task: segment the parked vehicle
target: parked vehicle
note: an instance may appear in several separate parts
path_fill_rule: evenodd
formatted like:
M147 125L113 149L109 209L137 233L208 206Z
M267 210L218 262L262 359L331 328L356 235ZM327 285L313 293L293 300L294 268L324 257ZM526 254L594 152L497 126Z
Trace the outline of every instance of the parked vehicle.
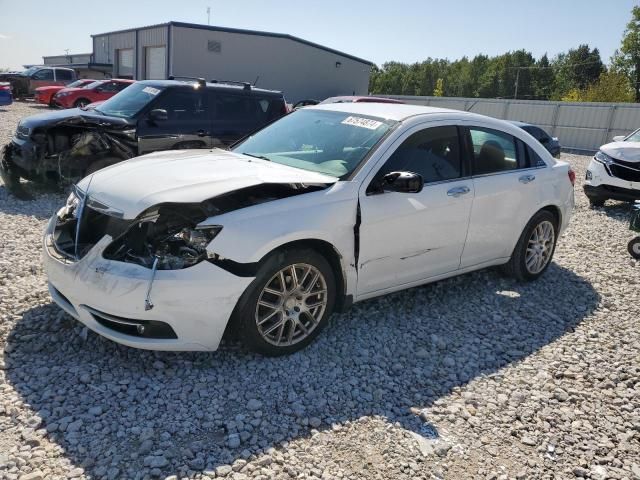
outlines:
M640 200L640 134L636 131L621 140L616 136L613 143L602 145L589 164L584 185L584 191L588 198L592 207L600 207L604 205L606 200L611 199L631 202L635 200Z
M0 82L9 82L11 86L13 97L18 98L29 96L34 94L36 89L40 87L53 85L64 86L71 83L77 79L75 71L69 68L59 67L35 66L21 72L16 72L0 73Z
M12 104L12 95L10 83L6 82L0 82L0 106L6 106Z
M100 80L81 87L70 87L64 88L54 94L51 101L55 106L65 108L83 108L89 104L94 102L107 100L134 83L134 80L124 79L111 79L107 80Z
M65 88L81 88L85 87L90 84L96 82L96 80L90 79L80 79L71 83L65 87L60 85L54 86L38 87L35 91L35 101L38 103L48 105L53 107L55 105L53 101L53 97L56 93Z
M632 213L630 221L630 229L635 232L640 232L640 202L636 202L632 210ZM634 238L629 242L628 246L628 250L632 257L637 260L640 260L640 235Z
M228 326L251 348L266 355L288 354L304 347L316 337L334 310L343 310L354 302L494 265L504 265L504 270L520 280L537 280L549 267L557 240L568 224L572 213L574 175L566 162L554 160L542 146L510 123L470 113L409 105L353 103L310 106L287 115L233 146L230 150L157 152L101 170L83 179L45 229L44 260L52 297L60 307L99 334L131 347L166 350L215 350Z
M170 80L149 80L135 83L92 110L75 109L49 112L25 118L19 123L12 142L4 147L0 169L5 184L16 194L21 195L19 179L39 180L72 181L100 168L135 156L159 150L198 148L226 146L286 113L285 101L281 93L240 85Z
M561 150L561 146L557 137L552 137L542 128L534 125L516 121L512 121L512 123L530 134L544 146L551 154L554 158L560 158Z
M400 104L404 104L405 102L398 100L389 98L369 96L338 96L334 97L330 97L320 102L320 104L341 103L381 103Z

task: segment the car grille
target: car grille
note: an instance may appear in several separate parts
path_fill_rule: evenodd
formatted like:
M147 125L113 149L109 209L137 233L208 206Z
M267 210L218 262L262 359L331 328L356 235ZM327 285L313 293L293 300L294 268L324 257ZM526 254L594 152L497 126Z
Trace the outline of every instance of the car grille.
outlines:
M80 259L98 242L106 235L116 238L123 233L131 224L132 220L125 220L100 212L89 207L85 206L80 223L80 228L77 234L77 249L76 246L76 237L77 219L64 222L59 221L54 232L54 244L57 250L65 256Z
M635 182L640 182L640 164L638 163L627 162L616 160L611 164L609 165L609 169L612 175L623 180Z

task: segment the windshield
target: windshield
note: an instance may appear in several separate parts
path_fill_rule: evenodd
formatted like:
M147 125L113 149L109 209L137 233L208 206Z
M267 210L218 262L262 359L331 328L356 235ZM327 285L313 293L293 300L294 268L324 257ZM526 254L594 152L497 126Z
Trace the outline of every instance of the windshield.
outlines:
M316 171L336 177L344 177L351 173L390 128L398 122L373 117L341 112L303 109L288 115L270 125L251 136L234 148L234 152L248 155L306 170Z
M43 67L39 67L35 66L33 67L31 67L21 72L22 75L29 76L36 72L37 71Z
M134 116L139 112L163 90L140 83L134 83L106 101L94 110L105 115L126 118L130 118Z
M77 80L67 85L66 84L66 88L82 88L87 85L88 85L86 80L82 79L81 80ZM95 83L97 82L92 82Z
M104 81L95 81L88 84L81 88L89 89L93 89L99 86L104 83L106 82ZM71 85L68 86L71 87ZM76 83L75 81L74 83Z
M640 129L638 130L637 130L628 136L625 140L625 141L632 142L640 142Z

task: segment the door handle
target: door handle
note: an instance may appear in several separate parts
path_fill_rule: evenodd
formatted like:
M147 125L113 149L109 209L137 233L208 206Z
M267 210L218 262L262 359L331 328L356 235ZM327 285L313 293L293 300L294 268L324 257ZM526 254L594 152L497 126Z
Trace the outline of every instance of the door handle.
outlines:
M465 186L459 186L461 187L456 187L451 189L447 191L447 195L449 196L456 197L456 198L466 194L470 192L470 191L469 187Z
M519 178L519 182L524 183L522 184L527 184L535 180L536 177L533 175L528 174L530 175L524 175L520 177Z

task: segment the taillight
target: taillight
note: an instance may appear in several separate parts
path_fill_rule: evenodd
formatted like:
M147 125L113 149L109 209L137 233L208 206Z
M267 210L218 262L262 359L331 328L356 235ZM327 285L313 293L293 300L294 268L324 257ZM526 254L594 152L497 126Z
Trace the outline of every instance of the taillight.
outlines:
M572 186L575 186L576 174L574 170L570 168L568 170L568 176Z
M0 90L10 90L10 86L0 86Z

